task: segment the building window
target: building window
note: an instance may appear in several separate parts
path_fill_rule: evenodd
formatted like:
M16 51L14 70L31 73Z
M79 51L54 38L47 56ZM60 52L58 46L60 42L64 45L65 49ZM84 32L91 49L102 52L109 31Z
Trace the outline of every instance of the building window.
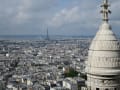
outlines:
M96 90L99 90L99 88L96 88Z
M110 89L106 89L104 90L108 90Z
M116 88L113 90L118 90Z

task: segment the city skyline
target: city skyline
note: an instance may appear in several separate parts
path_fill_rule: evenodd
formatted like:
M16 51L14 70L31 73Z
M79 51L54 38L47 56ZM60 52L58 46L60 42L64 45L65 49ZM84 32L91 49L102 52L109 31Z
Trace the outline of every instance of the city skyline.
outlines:
M97 1L95 0L90 1L90 0L46 0L38 0L40 1L32 0L12 0L11 2L7 0L3 1L1 0L0 11L0 35L46 35L46 31L47 27L49 30L49 34L52 35L72 35L77 36L82 35L84 36L95 35L96 31L97 31L102 20L100 14L99 14L100 9L99 7L102 1L102 0ZM113 32L114 32L118 35L120 35L119 27L120 23L119 9L120 1L118 0L109 0L111 4L112 2L111 8L112 12L113 11L112 15L110 15L110 24L112 24L113 28Z

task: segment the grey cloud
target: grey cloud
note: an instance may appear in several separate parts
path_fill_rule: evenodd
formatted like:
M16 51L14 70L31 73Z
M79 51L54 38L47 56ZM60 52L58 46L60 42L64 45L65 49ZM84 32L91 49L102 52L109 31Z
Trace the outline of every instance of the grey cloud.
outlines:
M77 7L72 7L74 8L66 9L66 8L55 14L52 18L52 19L48 21L48 25L55 27L60 27L64 25L64 24L75 23L73 22L78 22L80 18L79 12L79 8Z
M64 2L64 0L61 1L61 0L0 0L0 33L1 35L6 34L43 34L46 32L46 28L48 27L51 33L54 34L65 34L69 35L72 34L76 35L80 34L95 34L95 33L98 29L101 19L101 16L99 12L101 8L100 7L101 1L103 0L71 0L65 1L70 3L65 6L62 6L62 1ZM113 14L112 12L111 18L112 25L117 27L114 29L118 29L120 20L120 15L119 11L120 1L118 0L110 0L111 4L112 3L111 7Z

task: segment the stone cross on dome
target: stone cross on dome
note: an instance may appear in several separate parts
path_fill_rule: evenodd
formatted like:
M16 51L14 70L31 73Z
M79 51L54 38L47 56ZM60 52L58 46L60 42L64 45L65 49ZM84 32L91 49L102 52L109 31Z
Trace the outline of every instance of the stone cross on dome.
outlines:
M108 17L109 12L111 15L111 11L107 8L111 5L108 4L108 0L103 0L103 4L100 6L104 8L102 9L101 12L103 15L103 21L104 21L108 22L109 18Z

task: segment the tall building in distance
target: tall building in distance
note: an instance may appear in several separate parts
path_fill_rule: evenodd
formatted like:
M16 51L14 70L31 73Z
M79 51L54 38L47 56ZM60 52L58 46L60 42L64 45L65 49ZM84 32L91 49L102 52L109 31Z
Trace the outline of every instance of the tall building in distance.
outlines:
M46 40L50 41L48 40L50 40L48 28L47 27L46 36Z
M103 4L101 5L102 9L101 14L102 12L103 18L102 23L99 28L99 30L96 35L92 42L88 52L88 59L86 68L87 76L87 90L120 90L120 44L115 35L112 31L111 25L109 24L109 20L108 16L111 12L108 7L110 6L108 2L108 0L103 0Z

